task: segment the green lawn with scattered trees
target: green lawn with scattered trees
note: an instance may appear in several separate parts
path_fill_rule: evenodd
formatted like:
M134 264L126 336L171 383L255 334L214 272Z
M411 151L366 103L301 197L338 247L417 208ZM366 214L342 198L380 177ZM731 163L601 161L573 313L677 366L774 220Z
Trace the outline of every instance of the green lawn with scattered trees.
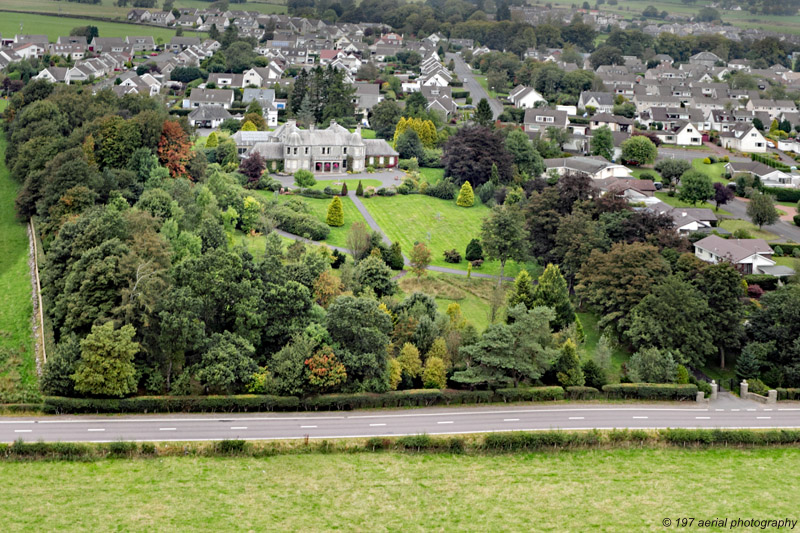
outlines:
M474 238L480 239L480 230L482 221L489 213L489 209L478 201L470 208L456 206L455 201L443 200L423 195L399 195L392 197L375 197L363 200L365 205L378 224L391 240L400 242L403 250L407 254L413 248L415 241L425 243L433 252L431 265L467 270L468 262L464 257L467 244ZM521 265L511 262L506 265L505 276L513 276L523 268L527 268L533 276L538 276L538 266L534 264ZM500 268L498 261L486 261L481 268L473 271L498 275ZM449 263L445 261L444 250L456 249L462 256L460 263Z

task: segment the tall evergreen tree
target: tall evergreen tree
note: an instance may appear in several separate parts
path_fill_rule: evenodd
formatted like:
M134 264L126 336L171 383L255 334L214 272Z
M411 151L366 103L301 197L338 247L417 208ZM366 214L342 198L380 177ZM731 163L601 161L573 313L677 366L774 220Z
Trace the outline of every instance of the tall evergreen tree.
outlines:
M482 98L477 105L474 115L474 121L483 126L489 126L493 119L493 113L491 109L490 105L486 99Z
M544 271L538 280L538 284L533 288L533 305L542 306L546 306L552 308L555 314L555 319L550 323L555 331L559 331L567 327L575 321L575 311L569 297L569 293L566 281L557 265L548 264Z
M528 310L532 309L534 306L534 287L532 279L529 273L525 270L521 270L517 276L512 290L508 297L508 307L514 307L520 304L524 304Z

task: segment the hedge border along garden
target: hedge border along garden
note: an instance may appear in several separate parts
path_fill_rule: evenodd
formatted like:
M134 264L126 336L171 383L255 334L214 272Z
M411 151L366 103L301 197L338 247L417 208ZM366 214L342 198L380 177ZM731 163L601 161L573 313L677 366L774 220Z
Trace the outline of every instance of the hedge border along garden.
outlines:
M800 201L800 190L796 189L792 189L775 187L762 187L762 192L769 194L775 197L778 202L788 202L795 203Z
M766 165L781 171L788 172L790 171L790 167L787 165L770 157L755 153L751 153L750 157L752 161L759 162Z
M129 441L117 441L106 443L46 442L26 442L19 440L10 444L0 443L0 461L33 461L37 460L96 461L106 459L192 456L221 457L265 457L279 455L319 453L364 453L387 452L412 453L483 454L544 452L635 447L695 447L700 448L721 447L800 446L800 430L684 429L638 430L618 429L620 430L500 432L459 437L434 437L424 434L399 437L373 437L358 439L309 441L305 438L278 442L267 441L226 440L211 442L138 443Z
M472 391L427 389L396 391L383 394L366 393L354 394L334 394L308 397L303 399L292 396L285 397L260 395L169 397L165 396L147 396L117 399L45 397L40 409L47 414L147 413L172 412L247 412L347 410L377 408L421 407L464 404L480 404L496 402L579 400L602 398L604 394L591 387L540 387L520 388L491 391ZM657 384L604 385L603 392L608 399L673 400L696 400L697 385Z

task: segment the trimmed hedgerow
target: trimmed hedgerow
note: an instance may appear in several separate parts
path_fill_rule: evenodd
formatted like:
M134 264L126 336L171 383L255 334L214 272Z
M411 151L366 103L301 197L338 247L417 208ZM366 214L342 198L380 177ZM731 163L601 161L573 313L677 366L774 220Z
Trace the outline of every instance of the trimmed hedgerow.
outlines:
M546 401L563 400L565 396L565 392L563 388L558 386L552 386L548 387L514 388L497 389L496 394L505 402L530 401Z
M687 384L659 384L637 383L626 383L622 384L611 384L603 386L603 391L608 398L619 399L637 399L660 400L695 400L698 389L697 385Z

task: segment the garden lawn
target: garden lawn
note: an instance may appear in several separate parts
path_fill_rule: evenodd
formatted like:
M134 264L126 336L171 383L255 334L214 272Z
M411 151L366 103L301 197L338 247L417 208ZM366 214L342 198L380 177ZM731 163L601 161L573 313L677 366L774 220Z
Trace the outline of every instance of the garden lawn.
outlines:
M727 220L723 220L718 225L732 233L739 229L743 229L750 233L752 238L761 238L769 241L776 240L780 237L773 233L763 229L760 229L755 225L748 221L737 219L731 219Z
M15 211L15 200L19 185L11 179L4 162L7 143L4 134L0 131L0 295L0 364L0 402L19 402L32 401L38 397L38 388L31 322L33 310L30 271L28 265L29 242L25 225L17 221ZM0 111L5 108L7 101L1 100Z
M482 220L489 214L489 209L477 200L473 207L465 208L457 206L454 200L443 200L419 194L388 197L375 197L363 200L364 205L390 240L400 242L404 254L408 257L415 242L423 242L432 250L432 265L467 270L468 262L463 258L467 245L472 238L480 238ZM522 265L510 261L506 263L505 276L514 276L523 268L527 268L532 276L538 277L541 269L534 263ZM498 261L486 261L482 267L473 271L495 275L500 274L500 265ZM455 264L444 262L444 251L454 248L462 255L462 262Z
M419 169L420 174L425 178L428 183L432 185L438 183L444 176L444 168L435 168L423 167Z
M488 83L487 76L483 75L475 75L474 78L488 94L490 98L497 99L500 95L496 92L488 88ZM480 99L479 98L476 102L473 97L473 105L477 106Z
M632 448L628 449L481 455L376 453L283 455L261 458L170 457L141 460L112 459L95 462L24 461L0 463L0 476L8 480L0 504L4 531L152 531L168 529L186 531L369 531L665 531L662 520L689 517L706 520L716 517L774 519L796 516L798 496L794 490L775 490L776 479L785 487L800 486L800 450L793 448L724 449ZM710 490L708 475L712 474L718 490ZM700 528L704 531L723 531L719 528Z
M430 271L419 279L411 272L398 281L398 285L401 292L398 296L401 298L414 292L423 292L434 297L440 311L444 313L450 304L457 303L460 307L464 318L482 332L490 323L491 297L497 283L491 279L469 278L458 275L434 273ZM514 286L510 283L506 283L503 288L506 292Z
M169 42L177 30L137 24L110 22L87 19L24 13L8 13L2 12L0 16L0 34L9 35L20 33L20 25L22 24L24 33L46 34L52 43L60 36L68 36L71 29L80 26L92 25L97 26L101 37L119 37L143 35L153 36L156 40L160 38L164 42ZM72 6L72 3L60 2L54 2L55 7L52 12L57 12L59 6ZM207 34L186 31L186 35L204 38ZM5 1L1 4L3 8L10 8Z
M344 225L340 227L330 227L330 232L324 243L334 246L346 247L346 242L347 234L353 222L358 221L365 222L363 218L349 198L341 197L344 214ZM296 196L309 206L313 215L325 223L327 216L327 209L332 199L321 199ZM274 193L267 191L258 191L263 197L271 197Z
M593 358L602 334L598 326L599 318L594 313L576 313L583 327L585 337L583 344L579 347L580 351L585 359ZM611 361L611 376L609 376L611 382L616 383L620 380L622 365L629 359L630 354L617 345L612 346Z
M693 169L709 176L713 181L725 184L729 184L729 180L725 179L723 176L725 172L725 163L703 164L703 158L697 158L692 161L692 165Z
M717 215L723 215L730 216L731 213L722 208L716 210L714 203L705 202L699 203L693 206L690 203L679 200L676 192L676 196L671 196L666 192L656 192L655 195L658 199L665 203L674 207L680 207L689 208L694 207L711 209Z
M349 191L355 192L360 180L364 189L371 186L372 187L379 188L382 182L380 180L372 179L347 179L343 180L340 178L333 179L317 180L317 183L312 187L313 189L322 190L329 186L336 190L340 191L342 186L341 183L346 183Z
M661 181L661 177L659 173L653 169L647 168L634 168L636 169L631 169L631 173L634 177L638 179L642 179L642 174L648 174L655 177L655 181Z
M250 253L257 258L261 258L265 252L265 236L262 234L250 235L237 230L234 237L235 242L237 245L244 244ZM295 240L290 238L281 236L284 252L290 243L291 244L295 242Z

